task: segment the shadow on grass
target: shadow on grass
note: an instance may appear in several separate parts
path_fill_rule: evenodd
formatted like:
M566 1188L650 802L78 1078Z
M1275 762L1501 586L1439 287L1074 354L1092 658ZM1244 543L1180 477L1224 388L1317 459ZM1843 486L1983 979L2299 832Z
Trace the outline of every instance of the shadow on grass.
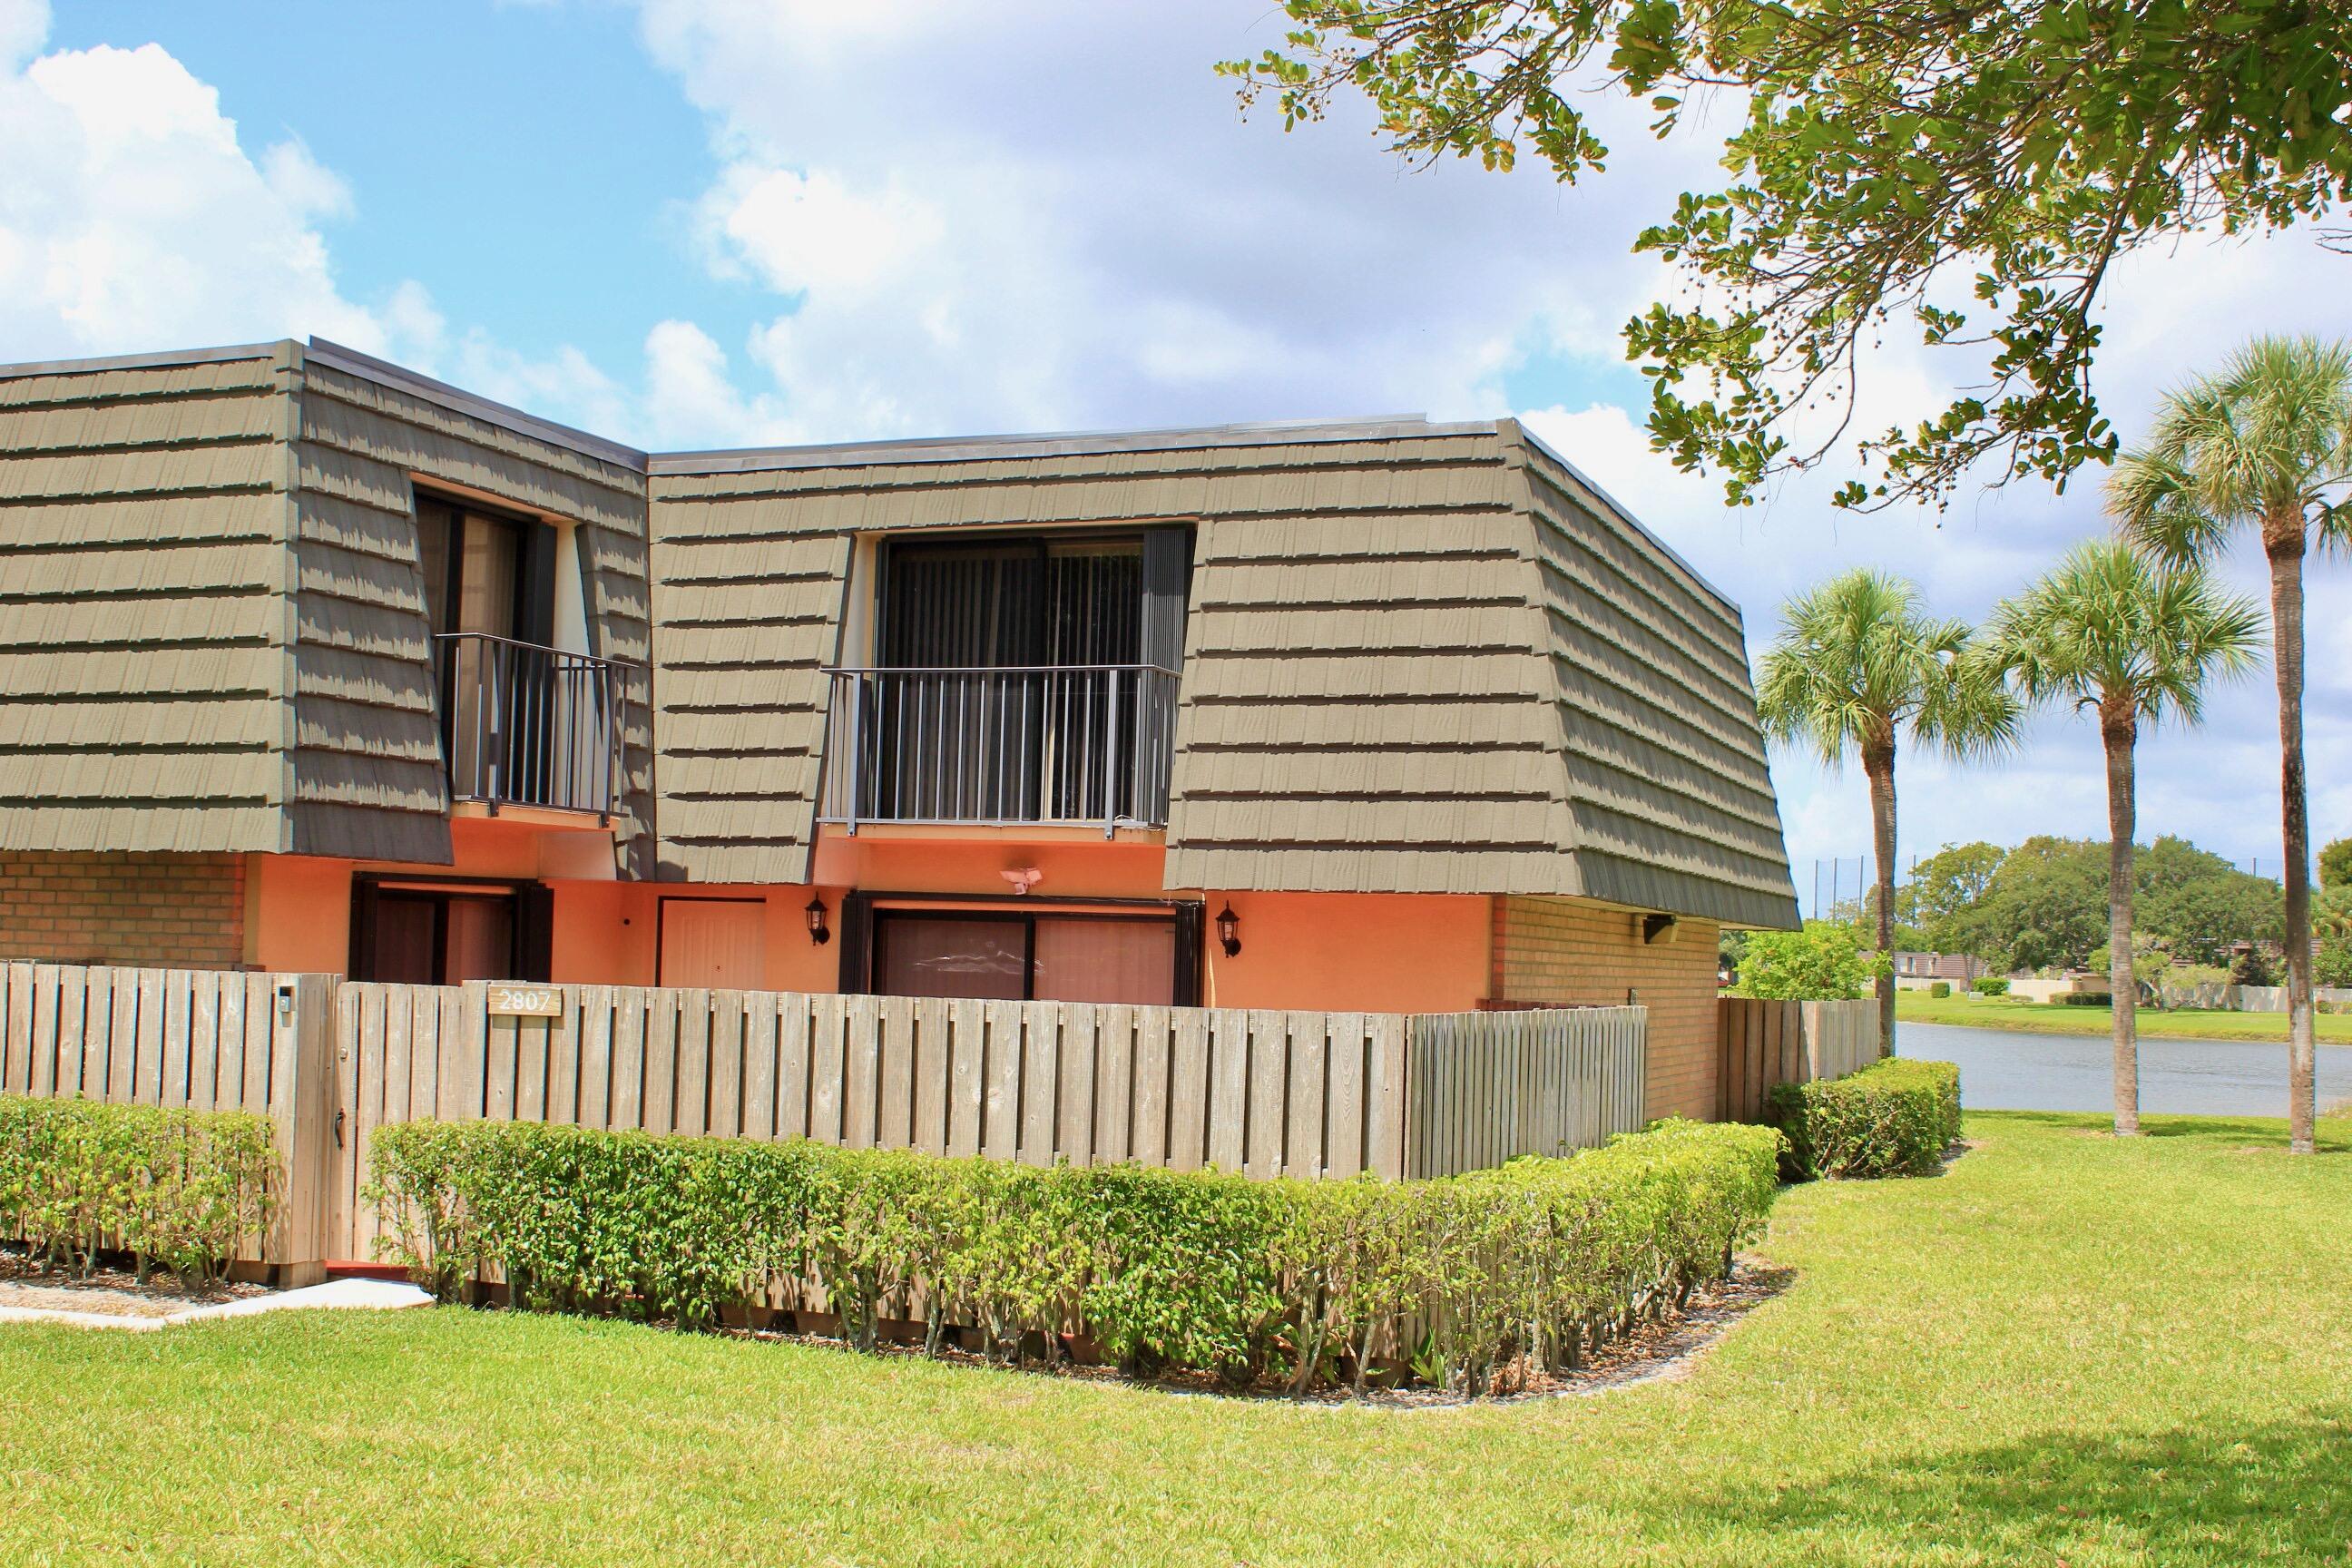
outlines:
M2142 1137L2153 1139L2184 1139L2210 1142L2218 1150L2234 1152L2250 1147L2274 1147L2282 1152L2286 1148L2287 1126L2284 1117L2153 1114L2142 1116ZM2104 1135L2112 1128L2112 1116L2105 1112L2058 1112L2002 1110L1967 1112L1970 1121L1998 1125L2028 1126ZM2321 1153L2352 1152L2352 1121L2322 1117L2315 1125L2316 1143Z
M2352 1407L2333 1407L2304 1418L2246 1428L2173 1431L2108 1438L2059 1436L1919 1458L1891 1468L1859 1469L1814 1487L1746 1485L1722 1492L1709 1506L1750 1528L1818 1537L1805 1555L1812 1562L1875 1562L1895 1550L1927 1556L1937 1548L2002 1561L2064 1562L2095 1548L2155 1563L2236 1563L2261 1561L2341 1561L2352 1555L2352 1485L2347 1485L2347 1452L2352 1452Z

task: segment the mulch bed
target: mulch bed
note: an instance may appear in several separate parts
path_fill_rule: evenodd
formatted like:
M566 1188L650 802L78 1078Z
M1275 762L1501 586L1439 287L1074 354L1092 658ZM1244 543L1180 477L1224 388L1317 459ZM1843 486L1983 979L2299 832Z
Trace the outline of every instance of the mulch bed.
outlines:
M236 1281L214 1282L192 1291L184 1289L169 1270L153 1273L142 1286L127 1259L105 1260L87 1277L72 1270L47 1270L40 1259L16 1246L0 1246L0 1307L58 1310L110 1316L160 1318L188 1308L228 1301L271 1293L266 1285Z
M930 1358L919 1344L887 1342L876 1352L886 1358L910 1356L1001 1373L1118 1384L1188 1395L1290 1403L1326 1407L1362 1406L1389 1409L1455 1408L1595 1394L1652 1381L1675 1381L1688 1374L1702 1353L1752 1310L1788 1289L1796 1272L1742 1256L1730 1278L1693 1292L1685 1308L1612 1343L1573 1372L1557 1374L1517 1365L1501 1369L1485 1397L1425 1387L1370 1388L1360 1398L1344 1386L1318 1390L1299 1398L1278 1387L1235 1388L1207 1374L1174 1374L1141 1380L1128 1377L1113 1366L1063 1360L1049 1365L1034 1360L1015 1367L951 1345ZM840 1339L771 1329L722 1330L733 1337L847 1352Z

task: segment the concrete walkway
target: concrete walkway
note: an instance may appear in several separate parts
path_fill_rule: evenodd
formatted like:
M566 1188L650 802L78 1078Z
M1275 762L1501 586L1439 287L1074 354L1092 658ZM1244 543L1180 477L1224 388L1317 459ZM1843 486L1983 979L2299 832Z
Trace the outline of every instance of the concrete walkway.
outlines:
M139 1331L154 1330L192 1321L291 1310L324 1309L396 1310L430 1305L434 1300L427 1292L405 1283L352 1278L224 1302L190 1307L161 1315L137 1315L80 1311L64 1308L0 1306L0 1322L24 1321L58 1323L82 1327Z

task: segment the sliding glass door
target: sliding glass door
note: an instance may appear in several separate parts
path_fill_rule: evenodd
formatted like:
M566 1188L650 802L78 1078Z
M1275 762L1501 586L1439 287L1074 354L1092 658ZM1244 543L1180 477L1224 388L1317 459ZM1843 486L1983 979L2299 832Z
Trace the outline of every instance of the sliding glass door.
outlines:
M1054 912L925 910L877 910L873 918L872 989L877 994L915 996L1170 1005L1177 1000L1177 921L1174 915Z

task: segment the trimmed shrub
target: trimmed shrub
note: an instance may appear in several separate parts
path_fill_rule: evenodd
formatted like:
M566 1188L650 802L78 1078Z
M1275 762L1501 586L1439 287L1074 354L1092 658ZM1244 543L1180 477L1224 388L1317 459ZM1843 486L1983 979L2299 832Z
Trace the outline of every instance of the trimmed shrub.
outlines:
M1507 1366L1565 1366L1727 1270L1735 1247L1761 1226L1774 1194L1782 1139L1772 1129L1666 1122L1567 1159L1523 1159L1496 1170L1425 1182L1260 1180L1135 1166L1049 1167L816 1144L593 1131L540 1123L399 1123L376 1133L368 1195L386 1221L383 1252L446 1300L479 1275L503 1277L518 1307L609 1310L709 1326L728 1309L772 1300L835 1314L845 1341L870 1350L885 1321L924 1315L928 1348L940 1350L952 1327L974 1331L982 1352L1003 1362L1061 1354L1066 1335L1086 1335L1108 1360L1137 1373L1178 1369L1307 1389L1351 1374L1360 1388L1384 1354L1406 1357L1429 1383L1485 1393Z
M1952 985L1947 981L1938 980L1932 982L1928 989L1929 996L1933 999L1947 999L1952 995Z
M2003 976L1982 976L1972 982L1971 988L1977 994L1991 997L1997 997L2008 995L2011 987L2010 978Z
M1960 1112L1958 1069L1954 1064L1899 1058L1885 1059L1840 1079L1776 1085L1768 1097L1768 1117L1788 1136L1788 1169L1792 1176L1859 1178L1934 1174L1945 1150L1959 1136Z
M2113 996L2111 992L2084 993L2074 992L2058 994L2053 999L2059 1005L2107 1008L2113 1006Z
M56 1267L77 1265L87 1274L103 1248L131 1251L140 1278L159 1264L192 1284L223 1276L243 1241L258 1240L277 1205L278 1168L268 1119L242 1111L199 1111L0 1094L0 1232L20 1239Z

